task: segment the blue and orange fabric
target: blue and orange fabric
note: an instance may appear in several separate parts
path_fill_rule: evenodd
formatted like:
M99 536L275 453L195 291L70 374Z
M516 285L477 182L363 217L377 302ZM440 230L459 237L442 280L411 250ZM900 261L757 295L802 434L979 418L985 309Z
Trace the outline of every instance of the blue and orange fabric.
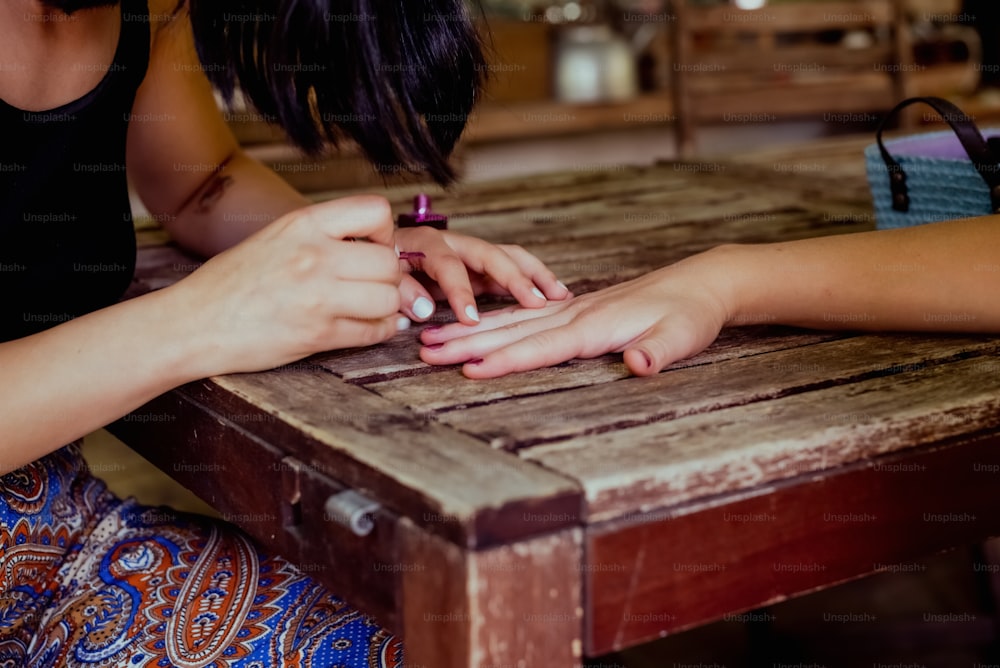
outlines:
M264 555L250 539L224 522L116 498L87 468L76 444L0 478L0 667L268 668L272 667L345 668L402 667L402 647L396 638L282 559Z

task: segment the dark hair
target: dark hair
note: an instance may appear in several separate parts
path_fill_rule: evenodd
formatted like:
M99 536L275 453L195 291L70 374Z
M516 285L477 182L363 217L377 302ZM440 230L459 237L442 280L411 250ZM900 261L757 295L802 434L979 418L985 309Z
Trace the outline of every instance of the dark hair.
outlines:
M380 170L426 171L442 184L455 179L448 158L462 132L482 85L486 68L480 40L463 0L187 0L199 57L211 82L231 104L237 87L262 116L280 125L294 143L310 154L319 154L328 141L335 144L346 136L354 140Z

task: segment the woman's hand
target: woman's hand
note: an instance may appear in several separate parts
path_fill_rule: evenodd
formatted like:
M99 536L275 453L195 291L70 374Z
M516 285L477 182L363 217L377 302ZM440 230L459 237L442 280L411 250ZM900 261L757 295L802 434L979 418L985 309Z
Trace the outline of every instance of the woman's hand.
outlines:
M490 378L556 364L575 358L591 358L612 352L624 352L624 360L630 370L637 375L653 375L673 362L696 354L713 342L729 317L731 293L727 288L725 270L705 259L712 254L707 253L618 285L543 308L531 310L511 308L485 314L482 323L472 328L462 325L426 328L420 336L424 344L420 354L425 362L438 365L464 363L463 373L470 378Z
M535 309L545 306L552 300L563 300L571 296L569 291L542 262L522 248L514 245L495 245L480 239L450 232L442 232L426 226L396 230L396 244L399 251L423 253L424 257L405 260L410 270L423 273L435 283L426 287L413 277L405 277L400 286L402 311L413 320L424 321L433 316L436 299L446 298L461 324L474 325L481 321L474 296L481 294L512 296L524 307Z
M169 288L180 301L176 313L187 314L194 328L191 334L202 342L201 351L207 353L205 375L272 368L323 350L376 344L396 334L399 323L401 271L393 247L393 222L390 207L384 199L375 197L353 197L310 206L287 214L227 251L211 259L189 277ZM352 238L366 238L376 243L352 242Z

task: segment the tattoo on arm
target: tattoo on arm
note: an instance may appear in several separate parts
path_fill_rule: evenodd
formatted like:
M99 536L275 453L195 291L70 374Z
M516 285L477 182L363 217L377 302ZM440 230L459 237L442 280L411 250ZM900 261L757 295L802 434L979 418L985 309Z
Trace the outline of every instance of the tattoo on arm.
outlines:
M234 180L232 176L226 176L216 173L211 178L198 200L198 204L195 210L201 213L208 212L215 203L221 198L225 191L233 184Z
M219 164L208 178L184 200L174 213L174 218L185 210L190 204L195 203L195 209L197 213L206 213L217 203L227 189L233 185L234 177L222 173L235 156L233 153Z

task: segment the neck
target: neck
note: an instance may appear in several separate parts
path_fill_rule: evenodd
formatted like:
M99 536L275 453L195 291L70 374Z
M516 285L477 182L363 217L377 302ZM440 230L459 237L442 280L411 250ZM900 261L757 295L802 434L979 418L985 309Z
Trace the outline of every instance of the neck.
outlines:
M48 109L76 98L96 85L103 76L102 69L112 62L118 39L119 13L115 7L104 7L78 11L68 14L39 0L0 0L0 98L12 105L29 110Z
M81 23L82 15L78 14L72 15L46 5L40 0L15 0L11 2L0 2L0 25L4 26L1 30L15 40L20 37L34 40L44 36L51 36L68 34L73 31L72 27Z

